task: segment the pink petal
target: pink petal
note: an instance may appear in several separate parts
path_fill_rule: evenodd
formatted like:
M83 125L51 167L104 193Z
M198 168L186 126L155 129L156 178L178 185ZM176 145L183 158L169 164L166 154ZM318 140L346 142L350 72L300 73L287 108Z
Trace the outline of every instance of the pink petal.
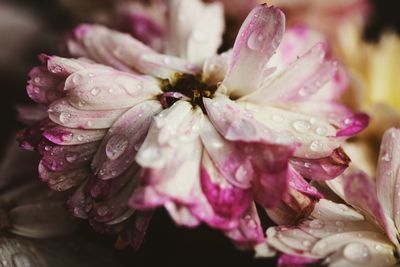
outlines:
M28 84L26 88L29 97L37 103L47 105L63 96L62 89L64 82L64 80L49 73L46 67L35 67L30 71L29 75L30 79L29 78Z
M400 225L400 215L398 211L400 210L399 197L400 178L399 174L400 166L400 129L391 128L385 132L382 140L378 162L376 182L377 184L377 195L380 203L386 215L393 219L398 229Z
M153 214L153 211L137 211L134 220L134 226L130 229L128 238L130 243L134 249L135 251L139 250L142 244Z
M26 125L32 125L46 118L47 118L47 108L43 106L39 105L18 105L16 106L17 118L18 120Z
M336 135L339 137L343 137L351 136L355 135L363 130L368 126L369 122L369 117L367 114L363 113L357 113L350 117L344 119L344 123L343 128L342 128L338 131Z
M42 134L47 128L54 127L55 124L48 119L46 118L24 129L19 131L17 136L17 140L19 143L20 147L21 147L26 150L35 150L43 139Z
M274 55L270 58L269 65L274 66L277 68L275 73L272 75L277 74L283 70L298 59L298 57L303 55L317 43L326 42L324 36L320 33L316 31L305 25L297 24L286 29L281 42Z
M240 101L238 103L242 109L245 109L252 116L254 120L260 123L272 133L270 140L271 143L286 144L298 144L299 146L295 152L295 156L303 158L315 159L329 156L334 149L338 148L343 141L343 138L336 138L336 128L327 117L317 117L306 114L302 114L299 110L284 109L283 107L279 107L263 106ZM233 120L232 115L228 119Z
M224 21L223 6L218 2L205 5L203 3L203 10L193 9L189 3L193 2L195 1L184 1L180 0L182 7L186 6L186 10L181 9L177 11L179 21L181 14L190 14L190 17L193 17L194 23L193 27L187 37L186 58L191 62L201 64L207 59L217 54L217 51L222 42L222 37L224 29ZM190 10L195 10L199 17L197 19ZM184 26L188 22L183 23L180 21L177 25ZM180 30L175 27L172 27L174 33ZM196 1L201 5L201 1Z
M102 71L91 68L88 68L74 73L68 77L65 83L65 89L69 102L78 109L89 110L103 110L127 108L131 107L136 104L154 97L162 92L156 79L146 76L135 75L113 70Z
M39 174L41 179L48 184L51 189L58 191L65 191L71 188L79 185L86 179L90 176L90 170L84 167L66 171L54 171L50 170L41 162L39 165Z
M102 140L106 133L106 130L102 129L96 129L92 130L80 129L68 128L58 125L54 125L53 127L49 127L43 132L43 136L47 139L53 143L60 145L78 145Z
M337 177L343 173L349 165L350 159L342 149L338 148L333 151L328 157L317 159L306 159L297 157L293 157L290 162L293 167L303 176L309 179L320 181L333 179Z
M82 25L75 29L73 36L69 40L68 44L69 52L74 56L83 56L95 60L96 62L108 65L125 72L133 72L137 71L142 73L164 78L172 77L173 73L177 71L184 72L190 71L185 60L173 57L161 55L130 36L130 35L111 30L99 25Z
M99 129L110 128L115 121L127 110L125 109L121 109L98 111L88 111L80 110L70 105L66 99L60 99L60 100L53 102L50 106L48 111L50 119L54 122L63 126L71 128L90 129Z
M64 171L82 167L88 164L92 159L94 154L99 146L99 142L86 143L86 144L71 146L59 146L45 140L39 144L38 149L39 152L42 156L42 164L52 171Z
M239 226L235 229L226 232L226 235L234 241L236 245L242 248L247 248L254 245L262 243L265 239L263 231L259 217L257 211L255 204L253 203L242 217Z
M263 84L260 90L257 91L245 98L248 101L260 104L275 103L276 101L283 102L292 102L301 101L308 98L317 92L325 83L331 79L336 71L337 63L325 58L326 49L323 44L317 44L306 53L279 74Z
M227 75L222 85L228 89L231 95L238 97L245 95L258 89L263 79L261 70L265 65L276 50L282 38L284 31L284 15L279 9L265 5L260 5L252 10L243 24L234 45L232 58L229 66Z
M146 168L143 179L144 187L148 187L149 190L143 189L141 195L145 192L152 192L149 196L160 194L181 204L191 204L196 203L197 196L193 193L200 178L200 171L201 145L198 136L202 121L204 116L200 108L193 109L190 103L183 101L179 101L156 116L147 136L136 157L136 161L144 168ZM146 201L154 202L153 198ZM154 199L162 199L162 197L157 197Z
M153 116L159 112L162 108L158 101L149 101L143 102L135 106L122 115L113 125L106 136L103 140L92 163L92 166L95 172L100 179L108 179L116 177L127 169L134 161L136 152L144 140L152 121Z
M251 190L238 188L230 184L225 178L216 168L205 151L203 153L201 173L201 184L203 192L216 214L222 217L229 218L233 220L240 218L249 207L252 200Z
M279 257L278 264L279 267L304 267L309 266L315 264L317 264L320 260L309 258L297 256L295 256L287 254L284 254Z
M195 227L199 225L200 224L200 220L193 215L192 214L188 207L177 204L173 202L166 202L165 207L176 224L183 226L190 227Z
M269 145L258 142L231 142L224 139L219 135L210 123L206 121L201 134L201 138L206 149L219 172L233 185L245 189L253 186L253 192L260 203L266 207L271 207L277 204L286 188L286 173L288 161L293 152L292 148L288 147Z
M343 175L344 183L344 194L346 202L358 208L370 216L384 229L391 240L396 244L398 244L397 240L396 235L397 230L395 228L392 220L388 220L386 215L378 199L375 186L371 180L371 178L361 171L350 170Z

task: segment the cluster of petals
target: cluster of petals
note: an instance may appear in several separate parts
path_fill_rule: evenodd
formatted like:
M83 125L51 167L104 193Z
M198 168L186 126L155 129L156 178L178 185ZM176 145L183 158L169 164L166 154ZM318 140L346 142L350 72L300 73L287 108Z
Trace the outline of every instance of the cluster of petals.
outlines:
M38 150L42 157L39 167L40 177L56 190L63 191L77 187L68 203L76 216L89 219L93 226L102 231L118 232L129 227L128 236L132 242L143 234L153 209L164 206L177 224L193 227L203 222L222 230L240 246L263 242L264 236L255 202L272 214L277 214L274 209L297 194L317 199L321 196L304 178L324 180L334 178L343 172L350 161L340 147L346 138L362 130L369 121L365 114L354 114L336 101L345 87L345 78L334 60L330 59L325 44L314 44L315 36L302 26L285 33L285 17L279 9L262 5L255 7L243 23L232 50L217 55L224 27L222 4L216 3L207 5L195 0L170 0L169 5L169 28L167 46L163 55L130 36L99 25L82 25L75 29L67 44L70 53L74 58L41 55L42 65L31 70L27 91L34 101L47 107L47 117L21 133L21 143L24 147Z
M280 260L280 266L306 266L319 263L329 266L393 266L399 262L399 197L399 170L400 130L393 128L386 131L382 141L375 180L357 168L351 167L336 179L325 182L332 192L327 198L319 201L310 216L300 224L295 226L280 226L269 228L267 232L267 241L269 245L282 253Z

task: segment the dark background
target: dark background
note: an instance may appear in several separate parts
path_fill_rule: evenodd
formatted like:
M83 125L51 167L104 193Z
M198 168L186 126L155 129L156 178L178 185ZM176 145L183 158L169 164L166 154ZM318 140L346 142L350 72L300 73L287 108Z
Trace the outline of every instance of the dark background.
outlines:
M129 249L115 252L120 260L128 266L226 266L261 266L266 267L275 265L274 260L254 259L252 253L239 251L233 247L230 241L217 231L211 230L204 226L194 229L185 229L177 227L171 221L165 211L161 210L155 214L143 245L139 252L133 252ZM0 120L1 124L0 139L1 145L0 150L3 151L4 145L14 134L16 129L24 127L15 120L15 104L30 103L25 91L25 86L27 78L27 74L32 66L37 64L36 55L42 52L53 54L57 53L56 43L61 37L60 33L64 33L77 23L72 16L60 7L55 0L15 0L10 2L28 9L38 15L44 23L46 31L52 33L43 40L38 36L29 45L29 49L23 53L24 63L16 72L13 68L0 68L0 102ZM400 28L399 4L397 0L372 0L373 11L365 31L366 40L373 41L377 40L383 29L390 28L395 29L399 34ZM84 235L92 239L98 238L88 226L84 225L80 231ZM104 246L112 248L114 239L107 237L101 237L100 241ZM7 62L6 66L13 66L14 62ZM11 28L9 35L13 34ZM1 36L0 38L7 38L7 36Z

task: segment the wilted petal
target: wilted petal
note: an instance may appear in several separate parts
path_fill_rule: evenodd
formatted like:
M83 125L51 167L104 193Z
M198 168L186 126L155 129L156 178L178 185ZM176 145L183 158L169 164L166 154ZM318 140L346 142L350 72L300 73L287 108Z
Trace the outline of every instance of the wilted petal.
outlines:
M11 226L10 231L16 234L34 238L45 238L61 236L69 234L75 229L77 224L64 208L62 202L42 202L44 203L26 204L12 209L9 213L9 218Z
M341 148L337 148L327 157L322 158L318 159L308 159L296 157L291 158L290 162L293 167L303 176L309 179L320 181L333 179L337 177L343 173L349 165L350 159L346 154Z
M157 79L150 77L131 74L113 70L111 71L99 71L89 68L74 73L66 79L64 91L65 89L68 100L72 105L79 109L88 110L103 110L127 108L141 102L152 98L161 93Z
M232 56L226 77L221 87L229 89L230 94L239 97L248 94L258 89L263 79L263 70L266 64L277 48L282 38L284 31L284 16L281 10L274 7L269 7L265 4L253 9L248 16L239 32L233 48Z
M47 183L51 189L58 191L65 191L71 188L79 185L90 176L90 169L83 167L71 170L65 171L53 171L48 168L41 162L39 165L39 175L42 180Z
M92 163L92 166L95 172L100 179L109 179L117 176L123 172L134 162L136 151L138 151L146 136L154 115L161 111L162 107L158 101L147 101L133 107L125 113L115 122L102 142Z
M65 99L60 99L60 100L53 102L50 106L48 111L50 119L54 122L63 126L71 128L86 129L99 129L110 128L117 118L119 118L127 109L102 110L98 111L88 111L80 110L74 107Z

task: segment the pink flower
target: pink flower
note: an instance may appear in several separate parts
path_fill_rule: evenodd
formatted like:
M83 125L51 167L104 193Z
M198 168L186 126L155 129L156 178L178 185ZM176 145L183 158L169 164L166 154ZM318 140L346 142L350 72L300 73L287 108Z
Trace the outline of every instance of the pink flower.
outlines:
M290 46L284 35L284 14L278 9L262 5L254 8L243 24L232 51L216 56L223 28L222 8L219 4L205 5L198 1L172 1L170 42L167 55L160 54L130 36L96 25L84 25L77 28L68 43L70 53L79 58L41 57L46 66L33 68L27 90L31 98L37 102L49 106L47 119L22 133L24 146L37 148L43 157L38 170L43 180L56 190L64 190L81 185L69 202L76 216L90 219L92 225L101 230L119 232L136 219L136 227L128 234L142 237L149 218L149 213L140 211L165 206L176 223L191 227L203 222L222 230L240 245L263 242L263 234L254 201L267 209L278 206L289 186L308 195L320 197L297 172L313 179L312 173L307 171L310 166L323 179L333 179L347 167L347 157L337 149L345 138L358 132L367 124L365 115L355 115L335 102L343 87L342 77L337 70L337 63L326 56L326 47L319 43L307 51L307 30L299 29L287 36L303 40L302 46Z
M392 266L398 262L399 243L398 239L399 229L399 189L398 178L399 170L400 130L392 128L386 132L383 138L379 157L377 173L375 182L363 172L352 167L337 179L326 182L329 186L347 205L338 203L328 200L321 200L316 206L310 217L299 225L293 227L277 226L267 230L268 244L277 250L287 255L281 260L283 267L285 261L294 257L301 260L311 259L315 262L321 262L329 266Z

